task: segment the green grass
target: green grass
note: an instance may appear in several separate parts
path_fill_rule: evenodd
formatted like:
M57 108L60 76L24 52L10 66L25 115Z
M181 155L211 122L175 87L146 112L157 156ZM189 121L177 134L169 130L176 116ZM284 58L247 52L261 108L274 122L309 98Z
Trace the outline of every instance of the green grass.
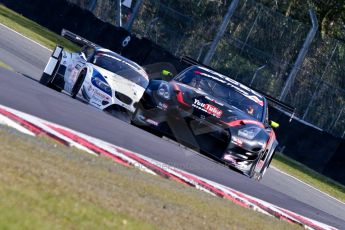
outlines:
M170 180L144 173L134 169L115 164L111 159L104 157L97 157L78 150L61 145L47 138L26 136L6 127L0 126L0 229L166 229L289 229L296 229L300 227L238 206L221 198L216 197Z
M10 70L12 70L12 68L8 65L0 60L0 67Z
M284 155L279 153L280 154L276 154L272 162L272 165L281 170L301 180L322 191L344 202L345 202L345 186L319 173L318 173L304 165Z
M32 21L13 11L4 6L5 5L0 4L0 23L1 23L14 30L34 40L48 48L53 49L57 43L63 46L68 50L75 51L79 49L79 47L62 37Z

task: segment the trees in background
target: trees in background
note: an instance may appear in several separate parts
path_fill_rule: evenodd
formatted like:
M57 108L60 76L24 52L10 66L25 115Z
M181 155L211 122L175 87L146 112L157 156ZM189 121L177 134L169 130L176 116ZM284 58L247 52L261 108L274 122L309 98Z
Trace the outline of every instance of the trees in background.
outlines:
M311 7L316 11L319 24L319 34L314 40L286 100L290 104L297 108L297 115L318 126L341 136L345 128L345 83L344 79L345 67L345 0L241 0L231 20L226 32L220 42L210 65L214 68L238 80L273 96L278 97L295 61L299 51L310 28L310 20L308 11ZM144 0L139 14L134 23L133 32L140 36L144 36L157 43L176 56L186 55L201 60L209 48L210 43L214 37L231 0L196 0L192 1L178 0ZM115 0L98 0L93 12L96 16L105 21L115 24L116 7ZM95 0L68 0L86 8Z

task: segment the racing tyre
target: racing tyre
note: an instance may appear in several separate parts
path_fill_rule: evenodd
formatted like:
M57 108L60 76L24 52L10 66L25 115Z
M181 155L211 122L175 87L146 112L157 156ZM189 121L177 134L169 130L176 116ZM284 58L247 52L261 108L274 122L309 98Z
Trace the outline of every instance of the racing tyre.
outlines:
M265 154L257 160L253 165L251 168L250 172L250 176L249 177L254 179L258 181L260 181L262 179L263 175L264 174L266 170L265 167L267 168L266 164L267 162L267 160L265 160L265 155L267 154Z
M140 106L138 106L135 111L131 118L130 123L135 126L140 127L146 125L144 124L140 121L139 116L140 116L142 112L141 111Z
M62 90L53 84L52 85L51 81L53 77L52 75L49 75L45 73L43 73L39 81L39 83L48 87L59 92L63 91Z
M269 156L271 157L270 158L266 158L266 154L260 158L261 159L257 161L255 165L252 169L251 174L251 178L253 178L258 181L260 181L263 177L272 160L275 153L275 150L273 150L273 154ZM261 162L261 166L259 165Z
M39 83L55 90L61 92L61 89L60 89L52 83L53 79L57 72L60 64L60 60L59 57L54 57L53 54L54 55L57 48L56 47L53 53L52 56L47 63L45 69L44 69L40 79L39 82ZM60 49L60 52L59 56L61 55L62 49Z
M76 97L78 93L81 88L87 73L87 70L85 69L83 69L80 73L71 91L71 96L72 98L76 98Z
M48 87L50 87L50 81L52 80L52 76L48 74L44 73L43 73L39 81L39 83Z

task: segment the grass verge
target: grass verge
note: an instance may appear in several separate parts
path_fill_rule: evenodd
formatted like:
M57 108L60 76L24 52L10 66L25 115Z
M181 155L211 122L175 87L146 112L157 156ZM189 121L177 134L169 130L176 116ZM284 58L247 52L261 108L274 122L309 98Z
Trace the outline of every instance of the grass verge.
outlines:
M304 165L278 152L275 156L272 162L272 165L281 170L299 179L304 182L309 184L314 187L344 202L345 202L345 186L323 175L318 173Z
M0 23L24 35L45 46L48 48L53 49L57 43L63 46L67 49L71 51L75 51L80 48L74 44L66 39L49 30L30 20L0 4Z
M144 173L134 169L115 164L109 158L93 156L72 148L66 147L46 138L36 138L21 134L4 126L0 126L0 167L2 171L0 175L0 229L149 229L290 229L299 228L299 226L290 224L262 214L243 208L225 200L163 178Z

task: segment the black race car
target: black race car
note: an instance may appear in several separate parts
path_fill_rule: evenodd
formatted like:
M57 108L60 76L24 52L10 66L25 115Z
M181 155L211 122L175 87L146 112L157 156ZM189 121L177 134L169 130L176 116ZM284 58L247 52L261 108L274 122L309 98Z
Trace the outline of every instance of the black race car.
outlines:
M175 139L179 142L207 154L213 158L238 170L250 177L260 180L269 166L278 144L273 128L278 127L278 124L268 119L268 108L266 98L253 90L228 77L204 67L195 65L186 69L169 81L159 80L151 80L132 118L133 124L144 128L148 128L158 133ZM169 75L169 71L163 71L163 75Z

